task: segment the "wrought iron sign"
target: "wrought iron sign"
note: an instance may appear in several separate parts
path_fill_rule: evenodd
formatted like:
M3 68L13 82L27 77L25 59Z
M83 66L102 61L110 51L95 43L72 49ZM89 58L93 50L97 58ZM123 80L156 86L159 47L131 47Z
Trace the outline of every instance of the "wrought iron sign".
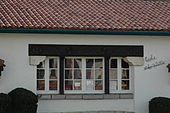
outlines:
M168 70L169 73L170 71L170 62L167 66Z
M5 66L4 62L6 62L4 60L0 59L0 77L1 75L1 71L3 71Z

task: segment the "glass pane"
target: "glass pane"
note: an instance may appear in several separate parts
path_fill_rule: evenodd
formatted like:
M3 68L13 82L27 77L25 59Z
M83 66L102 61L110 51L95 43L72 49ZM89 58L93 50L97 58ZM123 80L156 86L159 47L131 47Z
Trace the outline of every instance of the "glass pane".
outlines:
M117 59L111 59L110 68L117 68Z
M82 80L77 80L75 81L74 82L74 90L81 90L82 89L81 86L82 88L81 81Z
M129 68L129 64L123 60L121 60L121 64L122 68Z
M93 91L94 89L94 80L86 80L86 90Z
M66 80L65 83L65 90L73 90L73 81L71 80Z
M45 81L43 80L37 80L37 90L45 90Z
M122 90L129 90L129 80L122 80Z
M110 69L109 72L109 79L117 79L117 69Z
M72 79L73 78L72 74L72 70L65 70L65 79Z
M103 77L103 70L99 69L96 69L95 72L95 78L98 79L102 79Z
M101 59L95 59L95 68L103 68L103 60Z
M57 79L57 70L53 69L51 69L50 72L50 77L48 78L53 79Z
M109 84L110 84L110 90L118 90L118 84L117 80L111 80Z
M94 77L94 70L88 69L86 71L86 79L93 79Z
M58 63L56 58L52 58L54 59L49 59L49 68L57 68L58 67L57 64L58 66L57 62Z
M49 89L52 90L57 90L57 81L52 80L54 81L49 81Z
M82 66L82 60L80 59L74 59L74 68L81 68Z
M39 66L38 64L37 67L38 68L44 68L45 66L44 67L44 62L40 62Z
M86 68L93 68L94 64L94 60L92 59L86 59Z
M73 66L73 59L69 58L71 59L65 59L65 68L72 68Z
M44 69L37 69L37 79L44 79L45 71Z
M96 80L95 83L95 90L103 90L103 81L101 80Z
M81 79L82 77L82 75L81 70L74 70L74 79Z
M129 70L124 70L123 68L122 73L122 79L129 79Z

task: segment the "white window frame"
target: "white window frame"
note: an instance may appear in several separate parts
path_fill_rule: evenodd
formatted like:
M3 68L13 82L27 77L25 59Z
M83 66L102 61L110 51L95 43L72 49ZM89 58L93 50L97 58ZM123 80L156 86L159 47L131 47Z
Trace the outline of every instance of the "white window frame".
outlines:
M59 57L48 57L44 60L46 61L43 61L45 66L44 68L45 72L44 78L45 82L45 90L38 90L37 87L37 79L38 81L37 77L37 72L36 74L36 88L37 94L59 94L59 87L60 81L59 83L60 79L59 81L60 77L59 73L60 74L59 70L60 72L59 67ZM57 90L51 90L49 89L49 85L50 77L49 79L50 73L49 63L49 59L50 59L53 58L57 59L57 73L58 77L57 80ZM36 67L36 73L37 71L37 69L40 69Z
M104 64L105 60L104 62L104 57L65 57L65 59L68 58L73 58L80 59L78 58L82 59L82 80L81 78L82 82L82 90L65 90L65 70L64 73L64 93L67 94L99 94L104 93L105 89L105 66L104 68L105 65ZM86 89L85 85L86 87L86 79L87 81L86 76L86 59L98 59L98 58L103 60L103 80L102 78L103 82L103 89L102 90L98 90L90 91L84 90ZM65 69L65 61L64 63L64 71Z
M111 90L109 86L110 93L133 93L134 87L133 88L134 82L133 84L134 81L134 79L133 76L134 78L133 73L134 73L133 70L133 66L129 66L129 90L122 90L121 86L122 84L121 83L122 77L121 79L122 74L121 76L122 71L121 64L121 60L123 60L123 57L111 57L109 60L109 72L111 68L110 69L110 64L112 59L117 59L117 74L118 86L118 90ZM109 79L109 85L110 83L110 77Z

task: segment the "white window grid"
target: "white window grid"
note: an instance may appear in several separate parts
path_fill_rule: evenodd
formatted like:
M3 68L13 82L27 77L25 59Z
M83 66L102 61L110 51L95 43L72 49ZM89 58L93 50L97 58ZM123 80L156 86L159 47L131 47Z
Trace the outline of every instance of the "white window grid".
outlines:
M123 58L119 57L120 58L115 57L111 57L109 61L109 73L111 69L112 71L113 69L117 70L117 79L111 79L109 78L109 82L112 83L110 81L115 80L117 80L118 84L117 82L117 89L113 90L112 91L110 86L110 90L109 88L110 92L111 93L133 93L133 77L132 76L133 72L131 71L133 71L133 67L131 66L128 67L130 68L122 68L121 65L121 60L123 60ZM129 80L129 89L127 90L122 89L122 80ZM122 70L129 70L129 78L127 79L123 79L122 76ZM117 68L111 68L110 65L112 59L116 59L117 61Z
M65 90L65 78L64 81L64 90L65 94L80 94L85 93L83 94L90 93L104 93L105 88L104 83L105 85L105 76L104 58L102 57L65 57L67 58L71 58L82 59L82 85L82 90ZM44 79L38 79L36 78L36 83L37 81L38 80L45 80L45 90L37 90L37 94L58 94L59 92L59 61L59 57L47 57L45 61L44 62L44 68L35 68L38 69L43 69L45 70L45 74ZM86 69L89 69L87 68L86 67L86 59L102 59L103 61L103 90L97 90L89 91L85 90L86 88ZM111 57L109 61L109 71L115 68L110 68L110 63L111 59L117 59L117 76L118 74L117 79L109 79L109 83L112 80L117 80L118 82L118 89L116 90L111 90L110 88L110 93L133 93L133 78L134 80L132 73L133 75L133 66L129 66L129 68L121 68L121 62L122 58L118 57L120 58ZM49 64L49 59L51 58L56 58L57 60L57 76L58 74L57 83L57 90L49 90L49 77L50 73ZM121 85L122 85L121 82L123 80L129 80L129 90L122 90ZM129 70L129 79L122 79L121 77L122 69ZM37 87L37 82L36 84L36 89ZM65 75L65 71L64 72L64 77ZM66 68L64 68L64 69L65 70ZM63 65L65 66L65 64ZM76 69L75 67L74 69ZM37 75L35 76L37 77ZM79 78L78 80L80 80ZM94 86L95 88L95 85Z
M36 72L37 70L38 69L44 69L45 72L44 79L41 80L45 80L45 89L43 90L37 90L37 94L58 94L59 92L59 78L60 80L59 71L59 57L47 57L45 61L43 61L44 67L43 68L36 68ZM52 59L56 59L57 61L57 68L50 68L49 65L49 60ZM50 87L49 82L55 80L57 81L57 89L55 90L50 90ZM57 71L57 79L52 79L48 78L50 77L50 70L53 69ZM37 74L36 76L36 89L37 87L37 81L42 79L37 79Z
M81 78L82 82L81 80L82 84L82 90L66 90L65 87L65 80L68 80L66 79L65 79L65 70L64 72L64 90L65 94L83 94L81 93L85 94L88 93L86 94L91 93L104 93L104 87L105 89L104 84L104 79L105 81L104 74L105 76L104 72L105 74L104 69L104 58L102 57L66 57L65 59L69 58L72 59L82 59L82 66L81 70L82 74L82 80ZM86 67L86 59L94 59L92 60L97 59L102 59L103 66L101 67L103 67L103 71L102 75L103 75L102 80L103 86L102 84L103 89L101 90L96 90L90 91L86 90L86 80L89 80L87 79L86 78L86 69L89 69L87 68ZM95 90L95 82L94 83L93 87L94 86L93 90L94 88ZM68 69L66 68L63 69L66 70ZM95 68L96 67L92 68L95 69ZM64 65L65 67L65 62ZM74 69L76 69L75 67ZM95 77L94 78L95 80ZM73 84L74 86L74 83Z

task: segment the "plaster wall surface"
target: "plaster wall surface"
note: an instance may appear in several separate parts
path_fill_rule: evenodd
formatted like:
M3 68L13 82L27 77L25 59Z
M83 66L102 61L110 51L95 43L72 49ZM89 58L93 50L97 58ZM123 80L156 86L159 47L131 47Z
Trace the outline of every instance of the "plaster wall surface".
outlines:
M36 66L29 66L28 48L28 44L63 44L94 45L144 45L144 54L145 62L144 66L134 66L134 99L126 99L104 100L40 100L38 110L40 112L57 112L94 111L126 111L140 113L148 113L148 103L151 98L159 96L170 97L170 75L167 70L166 66L170 61L170 54L169 50L170 46L170 36L142 36L108 35L80 35L46 34L0 34L0 58L5 60L6 67L5 67L0 80L0 92L7 93L15 88L19 87L23 87L28 89L36 93ZM150 60L146 60L152 57L156 58L149 61Z

